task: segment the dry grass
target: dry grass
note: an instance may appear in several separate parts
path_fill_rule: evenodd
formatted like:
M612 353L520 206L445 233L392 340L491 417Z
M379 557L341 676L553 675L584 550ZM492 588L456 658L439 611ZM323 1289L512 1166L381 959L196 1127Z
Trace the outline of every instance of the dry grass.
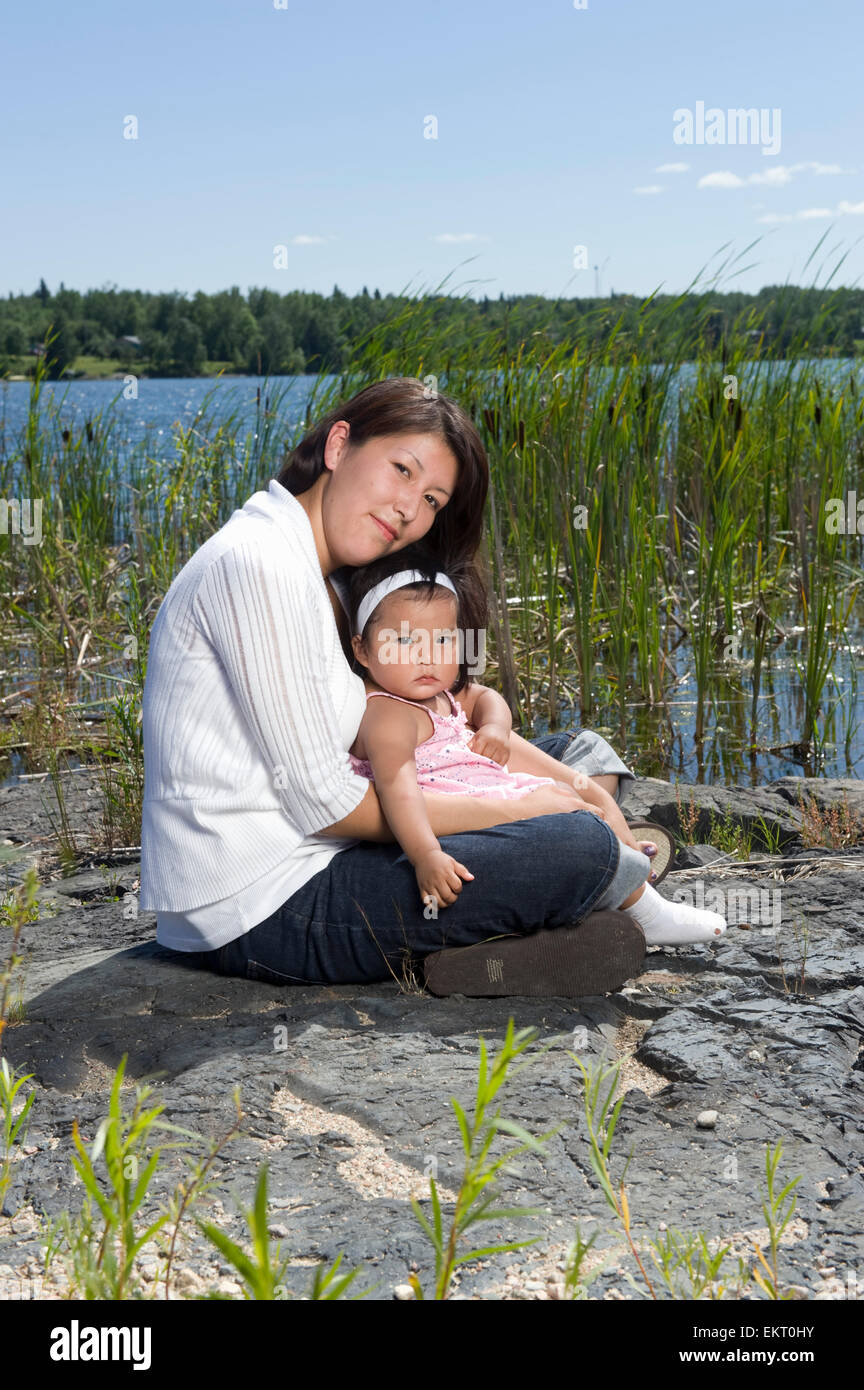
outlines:
M812 796L805 797L799 788L798 797L802 817L801 838L807 848L824 847L834 849L841 849L864 843L864 820L851 810L845 791L841 802L836 802L823 810Z

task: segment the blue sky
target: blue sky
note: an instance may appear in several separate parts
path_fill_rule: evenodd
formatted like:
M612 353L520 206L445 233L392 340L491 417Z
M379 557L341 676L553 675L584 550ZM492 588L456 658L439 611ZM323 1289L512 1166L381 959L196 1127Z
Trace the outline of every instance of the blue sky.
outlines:
M0 293L34 290L40 277L81 290L108 284L151 290L213 291L231 286L354 292L433 288L449 275L448 290L481 294L593 295L597 265L602 293L684 289L700 270L762 238L720 285L753 291L766 284L812 282L849 253L832 284L864 283L864 7L841 0L731 0L711 7L700 0L590 0L578 10L572 0L439 0L434 3L302 3L298 0L156 0L134 6L88 0L86 7L46 0L6 12L0 115L3 148ZM675 144L673 113L699 104L724 112L739 108L781 112L779 152L765 155L758 144ZM127 116L136 117L138 139L123 138ZM826 229L823 251L805 271L806 260Z

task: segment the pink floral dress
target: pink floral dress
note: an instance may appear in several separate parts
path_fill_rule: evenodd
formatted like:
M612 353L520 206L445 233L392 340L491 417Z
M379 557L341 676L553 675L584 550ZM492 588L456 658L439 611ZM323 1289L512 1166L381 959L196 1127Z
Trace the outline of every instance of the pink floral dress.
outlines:
M529 794L539 786L553 783L554 779L522 773L511 773L490 758L478 754L467 746L474 732L467 728L466 715L450 692L446 690L452 713L444 717L423 704L377 690L368 694L367 699L380 695L422 708L429 714L434 726L433 735L415 748L418 787L431 791L474 796L492 796L508 799L517 799ZM374 780L372 768L368 761L349 754L352 767L360 775Z

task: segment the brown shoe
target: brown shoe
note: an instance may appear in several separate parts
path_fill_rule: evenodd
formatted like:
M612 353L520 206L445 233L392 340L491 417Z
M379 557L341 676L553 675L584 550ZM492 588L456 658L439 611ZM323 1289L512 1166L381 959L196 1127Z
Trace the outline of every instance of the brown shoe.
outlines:
M459 993L471 997L526 996L575 998L609 993L639 973L645 957L646 945L643 930L630 915L619 910L603 910L588 914L578 925L524 934L509 934L464 947L447 948L425 956L422 963L427 988L438 997Z
M647 820L636 820L628 823L635 839L653 841L657 846L657 853L651 860L652 870L656 876L650 881L655 888L666 876L673 867L677 851L676 841L671 831L655 822Z

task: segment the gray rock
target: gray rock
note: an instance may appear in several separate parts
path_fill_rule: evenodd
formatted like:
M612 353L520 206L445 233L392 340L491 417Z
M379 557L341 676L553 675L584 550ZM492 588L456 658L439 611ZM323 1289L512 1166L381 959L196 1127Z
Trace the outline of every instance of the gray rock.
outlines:
M675 870L679 870L705 866L715 863L724 863L734 862L729 854L709 844L687 844L678 850L675 857Z
M753 853L768 853L760 823L760 817L778 840L781 853L795 852L803 849L801 838L802 819L799 794L807 804L811 799L822 813L845 802L859 821L864 818L864 786L859 779L790 778L781 779L755 788L741 787L729 788L680 783L671 784L655 778L639 778L629 792L623 809L628 819L647 818L665 826L684 840L679 804L684 816L689 817L692 804L695 817L694 839L705 844L710 840L713 819L715 825L728 816L730 823L752 833ZM676 868L684 867L676 858Z
M699 1113L696 1118L696 1125L700 1128L711 1130L716 1127L718 1119L718 1111L709 1109Z
M132 888L140 874L140 863L115 867L111 866L87 870L68 877L52 881L51 886L56 894L82 901L106 900L120 897Z
M349 1292L397 1299L414 1267L427 1298L434 1283L434 1256L409 1204L412 1190L430 1214L429 1173L442 1189L459 1190L464 1156L451 1096L473 1113L481 1035L491 1055L509 1024L537 1028L539 1040L495 1097L500 1113L536 1135L554 1129L541 1154L523 1153L499 1176L499 1206L539 1207L536 1216L490 1222L478 1233L478 1245L533 1238L534 1244L463 1267L458 1296L499 1299L508 1266L547 1295L547 1268L536 1269L539 1255L558 1263L578 1220L584 1234L599 1232L595 1250L611 1250L621 1240L589 1162L578 1055L588 1064L636 1051L612 1146L613 1177L633 1152L626 1178L635 1239L643 1241L665 1226L725 1236L763 1226L765 1145L784 1141L779 1177L796 1177L798 1237L781 1247L781 1276L813 1297L825 1288L815 1257L842 1282L864 1263L864 1179L860 1172L864 1014L864 849L801 854L794 796L799 787L826 803L841 789L862 810L857 784L786 780L758 789L693 788L700 812L730 806L741 824L769 811L788 839L774 876L735 863L733 874L700 856L704 890L782 888L779 927L736 921L713 947L651 951L632 992L587 1000L505 998L482 1000L401 993L396 983L287 989L196 970L155 944L153 915L130 917L82 871L72 901L55 879L57 914L23 928L25 1016L4 1033L4 1056L35 1076L27 1149L11 1169L5 1209L14 1220L28 1203L51 1216L80 1200L80 1186L70 1184L73 1120L91 1141L106 1108L114 1070L125 1055L129 1084L148 1082L167 1119L211 1138L227 1134L235 1120L232 1091L240 1086L244 1133L224 1145L210 1171L214 1183L201 1212L244 1246L249 1238L241 1210L250 1206L261 1163L268 1164L269 1218L290 1263L284 1283L291 1297L308 1296L317 1263L343 1256L339 1273L364 1265ZM18 841L49 833L33 782L0 791L0 819ZM636 785L626 810L678 827L675 787L648 778ZM0 1220L0 1263L15 1267L39 1255L39 1240L14 1231ZM150 1190L162 1200L188 1172L178 1151L166 1151ZM220 1263L215 1252L189 1223L185 1267L209 1272ZM592 1298L633 1296L616 1258L590 1287ZM87 779L79 776L69 790L84 829ZM713 1108L723 1115L714 1131L694 1127L693 1117ZM666 895L701 876L672 873L659 890ZM132 863L111 869L130 890L138 868ZM489 1151L497 1157L517 1142L502 1133ZM288 1048L274 1047L275 1027L284 1027ZM441 1198L446 1222L453 1204Z

